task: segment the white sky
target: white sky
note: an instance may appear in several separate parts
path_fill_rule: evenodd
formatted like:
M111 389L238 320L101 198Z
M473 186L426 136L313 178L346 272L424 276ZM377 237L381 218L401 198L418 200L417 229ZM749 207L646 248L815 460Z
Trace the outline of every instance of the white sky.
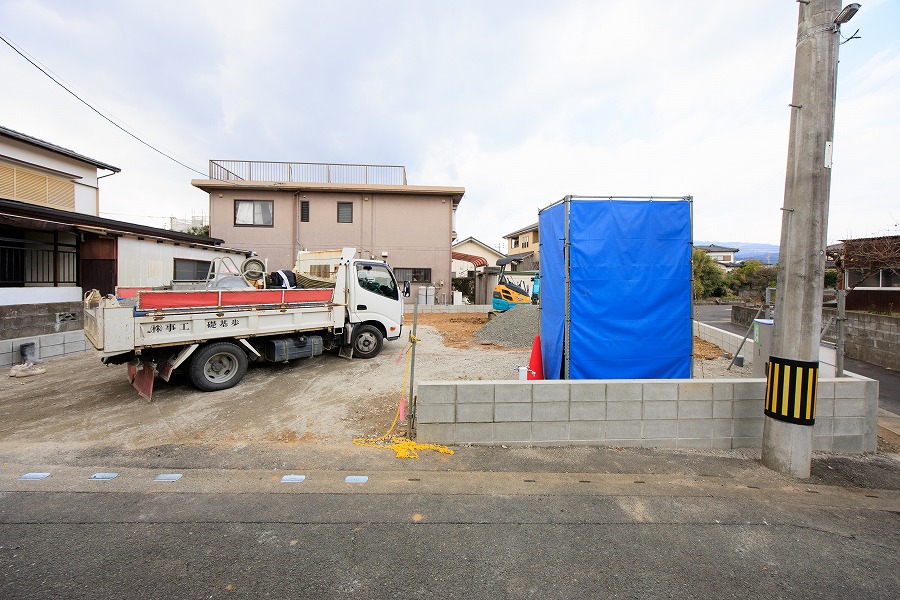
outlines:
M697 240L779 243L798 7L794 0L723 1L719 0L471 1L200 1L0 0L0 31L89 101L154 145L205 173L208 159L230 159L406 165L411 184L464 186L467 191L457 214L457 233L496 246L505 234L537 221L537 210L567 195L694 195L694 235ZM847 37L859 27L861 38L841 46L829 240L900 232L900 1L862 0L862 9L842 31ZM120 167L124 172L101 180L101 216L163 227L169 216L185 217L207 211L207 195L188 183L198 175L152 152L90 111L5 45L0 43L0 124Z

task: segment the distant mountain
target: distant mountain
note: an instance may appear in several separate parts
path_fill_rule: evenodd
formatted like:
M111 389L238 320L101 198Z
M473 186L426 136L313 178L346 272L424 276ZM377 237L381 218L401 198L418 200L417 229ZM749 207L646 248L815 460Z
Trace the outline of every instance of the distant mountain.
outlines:
M765 264L769 264L773 265L777 263L780 249L779 245L771 244L747 242L732 242L710 241L704 241L694 240L694 246L706 246L712 244L720 246L740 249L735 255L736 261L757 260Z

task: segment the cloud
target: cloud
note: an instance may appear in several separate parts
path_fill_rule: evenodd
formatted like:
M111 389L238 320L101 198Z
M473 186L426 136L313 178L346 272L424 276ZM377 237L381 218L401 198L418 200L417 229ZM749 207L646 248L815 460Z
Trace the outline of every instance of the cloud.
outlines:
M0 5L2 31L142 137L203 172L210 158L407 165L411 184L464 186L468 190L457 215L457 232L495 245L503 234L537 221L537 209L567 194L693 195L697 238L775 242L779 240L798 7L782 0L760 0L751 11L734 3L631 1L581 2L310 2L260 1L250 10L243 1L218 2L6 2ZM900 52L890 25L900 17L896 3L869 1L852 22L864 38L842 46L831 223L831 232L869 234L897 206L898 178L888 160L900 129L895 108L900 100ZM101 211L152 225L205 209L207 196L189 185L192 174L114 129L12 53L0 47L0 66L18 92L0 97L3 124L121 167L122 174L102 180Z

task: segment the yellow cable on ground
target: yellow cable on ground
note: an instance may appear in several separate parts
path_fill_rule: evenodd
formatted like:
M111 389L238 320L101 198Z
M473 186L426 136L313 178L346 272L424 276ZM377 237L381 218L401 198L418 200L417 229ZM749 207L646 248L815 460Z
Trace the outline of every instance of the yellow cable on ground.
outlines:
M407 358L404 378L400 394L400 400L391 425L386 433L379 437L375 438L360 437L353 440L354 444L363 447L382 449L389 449L395 451L397 458L418 458L417 450L434 450L441 453L451 455L455 452L444 445L419 443L402 436L391 436L389 441L385 443L385 441L394 429L399 419L402 406L406 400L403 395L408 379L412 355L412 348L419 340L414 336L410 334L410 343L406 350Z

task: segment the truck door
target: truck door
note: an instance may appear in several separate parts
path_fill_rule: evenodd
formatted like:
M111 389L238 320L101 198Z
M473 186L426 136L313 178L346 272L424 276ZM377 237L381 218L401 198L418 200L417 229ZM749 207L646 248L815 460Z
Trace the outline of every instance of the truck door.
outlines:
M402 315L402 300L399 288L389 267L382 263L374 263L356 262L355 267L357 285L353 286L350 309L350 320L353 324L368 321L379 321L385 326L387 339L395 339L401 335Z

